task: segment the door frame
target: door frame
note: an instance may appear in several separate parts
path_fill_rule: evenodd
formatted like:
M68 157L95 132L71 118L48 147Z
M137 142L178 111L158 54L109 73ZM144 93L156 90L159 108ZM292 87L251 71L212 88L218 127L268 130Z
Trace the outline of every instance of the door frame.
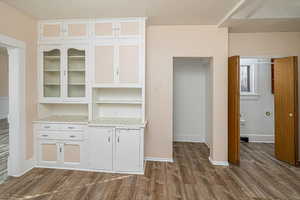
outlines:
M8 117L9 127L9 147L8 170L8 175L13 176L20 176L30 169L32 164L30 160L26 160L26 112L25 102L26 98L25 94L26 88L26 84L25 74L26 76L25 66L26 44L23 42L7 36L0 34L0 45L7 48L9 59L9 113Z

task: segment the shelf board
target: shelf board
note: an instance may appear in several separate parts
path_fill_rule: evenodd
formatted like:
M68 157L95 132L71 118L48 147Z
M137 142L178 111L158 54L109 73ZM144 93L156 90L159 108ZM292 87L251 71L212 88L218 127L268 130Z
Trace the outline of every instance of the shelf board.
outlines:
M71 72L85 72L85 69L70 69L69 67L68 71Z
M69 86L85 86L87 84L83 83L68 83Z
M100 100L96 101L96 104L142 104L142 101L140 100Z
M60 72L60 69L44 69L44 72Z
M85 58L87 56L82 56L79 55L75 56L68 56L68 58Z
M143 88L142 85L136 84L131 84L115 83L109 83L105 84L106 83L102 84L96 84L91 87L96 89L107 88L132 88L141 89Z
M44 83L44 86L60 86L60 83Z
M44 58L51 59L57 59L61 57L62 56L44 56Z

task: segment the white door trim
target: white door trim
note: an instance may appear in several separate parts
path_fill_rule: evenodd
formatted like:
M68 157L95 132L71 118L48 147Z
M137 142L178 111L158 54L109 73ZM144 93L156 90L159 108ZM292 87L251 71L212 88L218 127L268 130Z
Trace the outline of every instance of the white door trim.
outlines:
M26 46L24 42L15 39L4 35L0 34L0 45L7 48L8 53L9 57L9 114L8 118L9 124L9 148L8 171L9 176L19 176L32 167L26 159L26 130L25 99L25 64Z

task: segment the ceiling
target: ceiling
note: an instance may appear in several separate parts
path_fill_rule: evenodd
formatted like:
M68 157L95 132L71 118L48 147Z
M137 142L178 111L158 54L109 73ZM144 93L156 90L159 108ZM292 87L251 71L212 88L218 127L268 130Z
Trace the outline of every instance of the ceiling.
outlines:
M232 32L242 33L245 32L300 32L300 0L246 0L237 11L233 13L233 14L222 26L229 27L229 31Z
M39 19L49 19L72 18L100 18L123 17L135 17L148 16L148 24L163 25L181 25L185 24L192 25L196 24L203 25L216 25L234 6L240 0L1 0L4 2L23 11L32 16Z

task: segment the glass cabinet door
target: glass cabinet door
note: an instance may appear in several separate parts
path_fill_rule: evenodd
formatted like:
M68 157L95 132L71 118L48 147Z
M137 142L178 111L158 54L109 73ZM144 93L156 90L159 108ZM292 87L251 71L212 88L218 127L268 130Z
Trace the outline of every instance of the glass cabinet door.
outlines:
M67 83L67 97L72 98L76 98L85 97L86 91L86 83L85 77L86 79L86 51L84 50L80 50L73 48L71 48L67 50L68 64L67 68L68 72Z
M55 50L45 51L43 53L43 96L46 97L61 97L61 53L60 49L53 49Z

